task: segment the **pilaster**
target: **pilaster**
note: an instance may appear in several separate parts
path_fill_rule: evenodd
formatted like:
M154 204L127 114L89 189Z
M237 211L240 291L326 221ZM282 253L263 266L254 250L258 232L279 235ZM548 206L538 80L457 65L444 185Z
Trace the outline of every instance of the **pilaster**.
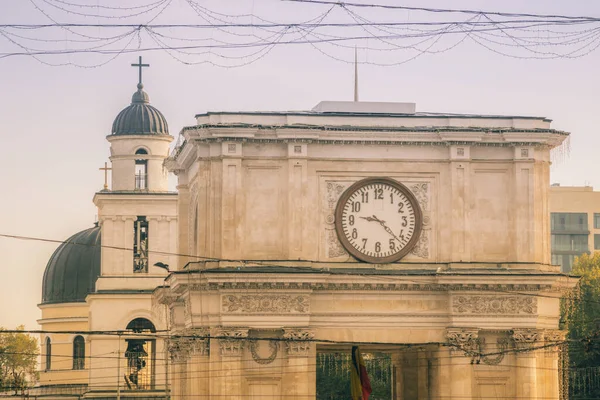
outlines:
M468 400L472 399L473 393L473 364L474 357L478 357L479 353L479 337L477 329L454 328L448 328L446 332L446 336L450 349L450 356L449 365L450 363L451 388L450 392L453 399L458 400Z
M516 398L525 400L529 399L533 400L538 398L537 365L537 352L536 347L543 345L543 331L536 329L516 329L512 331L512 338L516 359L515 378L516 386Z
M563 350L563 345L567 332L560 330L544 330L544 366L538 374L542 373L544 384L540 386L544 392L539 395L541 397L553 400L559 400L561 397L561 381L562 367L559 363L560 358L560 354Z
M285 328L283 336L285 342L287 357L284 374L284 397L301 399L312 398L316 395L316 347L312 341L314 334L311 330L304 328Z
M238 327L231 327L227 328L220 328L215 331L219 347L221 367L216 369L211 380L214 384L211 389L216 389L215 393L222 399L241 399L244 393L243 376L243 352L248 336L248 328ZM213 394L213 390L211 390L211 395ZM211 358L211 365L213 365Z

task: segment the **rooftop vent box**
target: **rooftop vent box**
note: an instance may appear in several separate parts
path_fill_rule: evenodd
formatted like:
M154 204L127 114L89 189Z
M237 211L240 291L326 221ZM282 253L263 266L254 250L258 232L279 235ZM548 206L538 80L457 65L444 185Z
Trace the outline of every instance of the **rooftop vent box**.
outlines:
M414 114L416 111L416 103L377 102L364 102L360 101L356 102L352 101L322 101L314 107L312 111L322 113L351 113L355 114L359 113L370 114Z

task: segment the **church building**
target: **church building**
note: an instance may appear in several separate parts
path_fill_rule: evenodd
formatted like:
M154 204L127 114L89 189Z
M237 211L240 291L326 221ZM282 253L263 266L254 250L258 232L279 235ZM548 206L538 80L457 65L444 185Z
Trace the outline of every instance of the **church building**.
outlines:
M417 112L415 103L322 102L310 110L297 112L209 112L196 115L194 125L182 128L177 146L169 153L170 135L165 117L151 105L140 80L131 104L117 116L109 136L112 182L93 196L99 215L97 225L72 236L55 251L44 273L41 326L47 332L42 337L42 372L37 394L48 398L139 399L349 399L353 345L362 351L374 398L391 400L520 398L565 399L566 393L561 367L564 332L559 329L559 298L577 282L551 264L549 213L548 207L550 151L567 139L568 133L552 129L548 118ZM168 191L167 171L177 175L177 193Z

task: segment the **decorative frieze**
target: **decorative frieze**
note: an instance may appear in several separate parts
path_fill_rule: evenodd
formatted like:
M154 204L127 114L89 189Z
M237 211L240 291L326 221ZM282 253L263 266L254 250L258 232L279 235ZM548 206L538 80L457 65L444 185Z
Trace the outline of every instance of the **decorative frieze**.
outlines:
M477 329L453 328L449 328L446 332L446 338L450 346L452 351L462 351L465 356L476 357L480 352L480 343Z
M528 292L541 291L557 293L561 290L551 285L535 284L517 284L479 283L475 284L465 283L450 283L446 284L436 283L401 283L347 282L317 282L311 281L303 282L275 281L255 282L239 281L235 282L223 281L189 285L190 291L247 290L271 290L342 291L350 290L369 291L440 291L444 292L451 291L477 292L488 291L494 292L503 291Z
M289 356L308 356L312 345L312 340L314 337L314 333L310 330L299 328L292 328L288 329L285 329L283 337L286 339L286 344L287 352Z
M513 344L516 350L522 351L529 350L535 350L536 347L541 345L543 338L543 331L536 329L516 329L512 331L512 338Z
M219 341L221 356L226 357L230 357L241 356L242 354L245 343L248 336L248 328L225 328L218 330L217 334Z
M252 295L224 295L222 298L222 311L229 313L309 313L310 305L309 297L305 295L264 295L254 294Z
M452 301L452 309L454 313L465 314L506 314L510 315L527 314L537 314L537 298L533 297L519 296L455 296Z

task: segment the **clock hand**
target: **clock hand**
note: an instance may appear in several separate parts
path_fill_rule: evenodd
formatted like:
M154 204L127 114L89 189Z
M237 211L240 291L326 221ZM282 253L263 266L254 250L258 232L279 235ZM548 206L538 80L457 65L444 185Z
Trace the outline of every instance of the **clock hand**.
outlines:
M386 231L388 233L394 237L398 242L402 243L402 242L386 224L385 221L378 219L374 214L373 216L373 220L379 222L379 223Z
M366 217L360 216L360 218L364 219L370 222L377 221L375 222L379 222L380 221L376 218L370 217Z
M368 216L366 217L360 216L360 218L364 219L370 222L378 222L386 231L388 233L395 239L400 243L402 243L402 240L396 236L392 230L386 224L384 220L382 220L378 219L374 214L372 217Z

